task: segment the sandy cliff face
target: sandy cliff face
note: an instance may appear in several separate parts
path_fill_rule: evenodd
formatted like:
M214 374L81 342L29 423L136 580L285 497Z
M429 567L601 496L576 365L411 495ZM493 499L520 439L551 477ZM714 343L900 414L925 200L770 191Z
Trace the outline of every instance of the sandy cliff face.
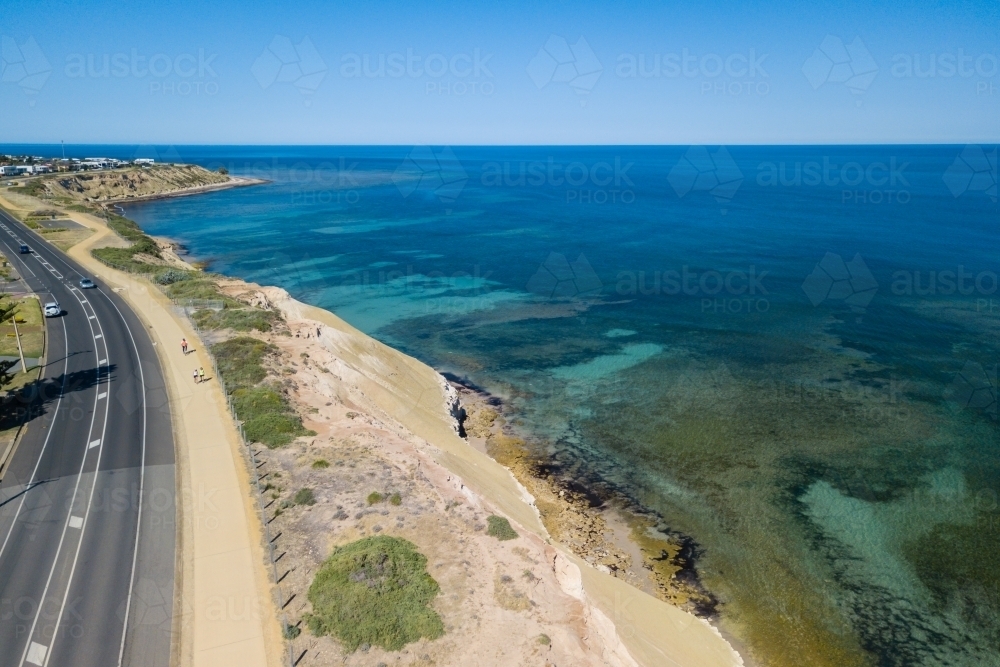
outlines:
M105 201L157 196L185 190L229 183L231 179L228 175L210 171L195 165L161 165L147 168L135 168L90 172L80 172L55 175L41 179L47 195L51 197L81 201Z
M743 661L709 623L642 592L621 579L588 564L558 543L552 543L539 515L534 496L505 468L457 434L455 413L463 408L455 390L433 369L369 337L328 312L293 300L284 290L233 281L222 289L231 295L282 311L292 336L269 336L290 362L305 359L296 365L294 402L305 407L306 426L318 436L274 455L282 461L282 475L298 484L314 483L308 463L317 455L358 467L351 471L387 488L394 484L405 490L403 509L369 515L363 503L352 525L346 517L347 507L356 512L365 488L352 488L345 480L339 493L326 503L330 516L317 509L305 513L327 528L340 523L332 511L343 509L345 518L334 543L382 530L395 531L418 544L434 564L431 573L440 578L448 603L439 608L451 630L437 648L420 645L440 664L465 664L475 654L479 664L600 664L618 666L673 664L689 667L735 667ZM484 515L497 510L514 520L521 538L512 543L497 543L481 531ZM301 577L314 569L330 544L313 543L314 563L301 562ZM506 598L505 590L513 585L523 596L524 610ZM539 631L554 641L542 645L536 641ZM493 590L493 602L482 599L481 592ZM433 511L433 502L444 503L445 511ZM336 654L333 645L319 650Z

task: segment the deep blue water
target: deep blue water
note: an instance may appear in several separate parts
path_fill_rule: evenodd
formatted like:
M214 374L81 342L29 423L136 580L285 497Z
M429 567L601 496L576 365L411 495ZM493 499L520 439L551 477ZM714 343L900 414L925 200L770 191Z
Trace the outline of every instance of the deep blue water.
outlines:
M148 233L176 238L216 271L283 287L300 299L332 310L370 334L505 397L534 446L551 457L561 476L638 502L699 544L701 581L721 600L722 623L745 640L764 665L1000 665L997 371L1000 348L1000 220L996 199L996 147L934 146L690 147L435 147L181 147L156 153L271 181L266 185L126 207ZM136 147L72 147L82 155L133 156Z

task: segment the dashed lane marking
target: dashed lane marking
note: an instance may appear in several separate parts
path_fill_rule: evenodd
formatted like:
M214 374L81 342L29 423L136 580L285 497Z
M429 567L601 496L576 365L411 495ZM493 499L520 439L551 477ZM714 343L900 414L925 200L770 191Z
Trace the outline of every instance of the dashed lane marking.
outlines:
M44 663L48 648L35 642L31 642L26 659L27 662L41 667Z

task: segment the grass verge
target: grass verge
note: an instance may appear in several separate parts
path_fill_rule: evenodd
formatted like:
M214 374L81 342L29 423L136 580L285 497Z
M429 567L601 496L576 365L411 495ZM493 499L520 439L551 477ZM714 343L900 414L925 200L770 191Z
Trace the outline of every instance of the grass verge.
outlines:
M376 645L390 651L397 651L420 638L435 639L444 634L443 624L437 613L428 606L439 593L439 585L426 571L427 560L410 541L388 536L375 536L361 539L336 549L318 571L307 594L314 611L307 618L308 627L315 636L329 634L339 639L347 650L353 652L363 644Z

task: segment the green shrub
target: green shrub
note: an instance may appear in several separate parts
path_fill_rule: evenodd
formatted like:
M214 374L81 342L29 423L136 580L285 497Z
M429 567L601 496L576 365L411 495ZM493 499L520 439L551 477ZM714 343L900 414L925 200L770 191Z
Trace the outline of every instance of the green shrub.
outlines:
M193 272L177 270L167 270L155 278L155 280L158 284L165 285L169 285L192 278Z
M323 459L318 459L312 463L312 469L322 469L329 468L330 464L327 460Z
M212 346L211 350L216 358L220 373L229 390L252 387L266 378L266 372L262 365L263 360L269 355L275 354L278 350L275 346L251 337L242 336L234 338Z
M239 337L214 345L211 349L216 358L220 375L229 392L238 417L243 420L244 433L249 440L274 448L288 444L298 436L315 435L314 431L304 428L301 419L292 409L285 397L270 386L259 384L268 376L262 364L267 356L276 352L277 347L250 337Z
M537 639L537 641L539 644L547 646L551 644L551 640L548 635L544 634L540 634Z
M244 433L250 441L258 442L272 449L286 445L299 436L316 435L314 431L304 428L300 418L291 410L283 396L267 387L258 387L251 389L241 389L232 393L233 401L237 416L243 420Z
M152 274L156 276L171 271L169 267L151 264L134 260L133 256L136 251L134 246L129 248L116 248L108 247L91 250L91 255L103 263L120 270Z
M371 492L367 497L367 501L368 505L372 505L383 501L384 497L381 493L377 492Z
M401 497L399 493L395 492L389 497L389 501L391 505L397 506L401 505Z
M315 504L316 500L314 492L311 488L306 487L300 489L296 493L293 499L294 503L298 505L306 505L311 506Z
M508 519L496 515L492 515L487 518L488 526L488 534L502 541L518 538L518 535L510 525Z
M228 329L241 332L253 331L270 332L274 323L281 318L276 312L250 308L236 309L226 308L220 311L206 310L196 311L193 316L194 320L201 329L211 330Z
M171 299L196 299L221 301L225 307L234 308L242 308L242 303L224 295L220 292L214 279L203 274L196 274L196 277L169 285L165 291Z
M387 536L373 536L336 548L317 573L307 593L314 612L308 617L309 629L317 636L331 634L341 641L347 651L352 652L363 644L375 645L389 651L398 651L407 644L423 638L432 640L444 635L443 623L437 613L428 606L439 593L439 585L426 571L427 560L409 541Z
M298 637L301 633L301 629L296 625L284 624L283 631L283 637L288 640L292 640Z

